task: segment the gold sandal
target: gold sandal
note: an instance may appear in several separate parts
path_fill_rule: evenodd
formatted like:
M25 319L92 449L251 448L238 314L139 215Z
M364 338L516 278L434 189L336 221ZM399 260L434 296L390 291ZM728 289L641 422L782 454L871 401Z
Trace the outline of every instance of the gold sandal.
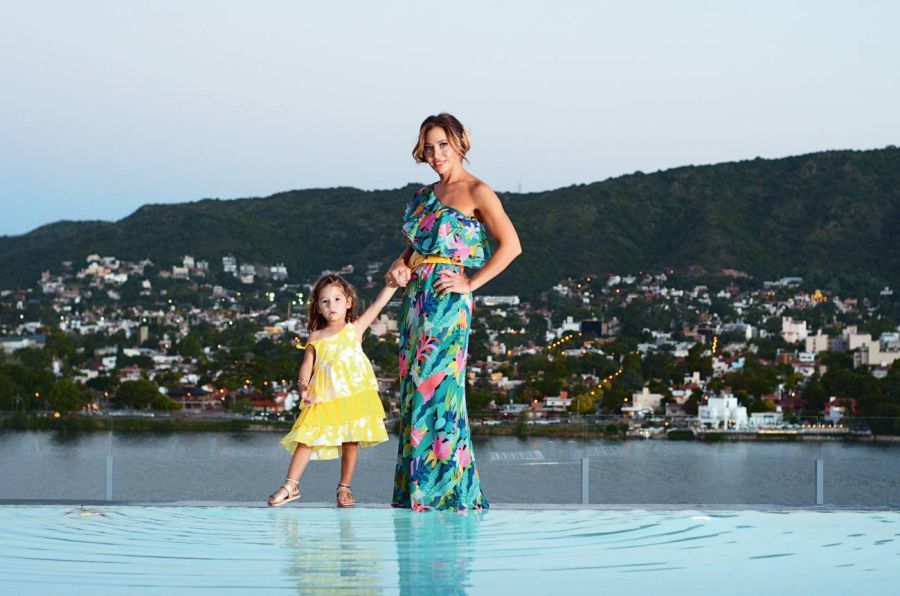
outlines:
M336 493L337 506L340 508L350 508L354 507L356 503L351 492L351 487L352 486L338 483Z
M290 478L286 478L284 484L271 495L268 500L268 506L273 507L280 506L300 498L301 494L298 480L294 480ZM278 496L285 493L286 497L280 497Z

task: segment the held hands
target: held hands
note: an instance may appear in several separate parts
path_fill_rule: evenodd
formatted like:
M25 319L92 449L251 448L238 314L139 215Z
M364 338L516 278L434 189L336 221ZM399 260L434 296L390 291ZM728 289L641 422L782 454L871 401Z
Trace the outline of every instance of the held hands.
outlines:
M397 287L405 287L409 282L411 275L411 270L401 258L394 261L385 276L385 282L388 287L396 288Z
M471 283L468 277L461 271L457 272L446 270L439 273L440 279L433 285L437 291L438 295L444 295L453 292L453 293L466 294L472 292Z

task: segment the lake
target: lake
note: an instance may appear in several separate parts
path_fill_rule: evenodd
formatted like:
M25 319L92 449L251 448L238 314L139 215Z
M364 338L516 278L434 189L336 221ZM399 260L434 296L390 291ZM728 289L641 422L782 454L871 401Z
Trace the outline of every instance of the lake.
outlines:
M484 437L475 440L475 454L486 495L493 504L522 503L572 504L581 502L581 457L590 457L590 502L596 504L742 504L809 505L815 502L815 458L824 459L826 504L883 506L900 503L900 447L835 442L809 443L730 442L709 444L700 442L573 440L545 438ZM0 499L101 500L105 497L107 452L114 454L113 499L129 501L263 501L282 482L290 456L279 444L281 434L266 432L222 433L95 433L17 432L0 432ZM358 502L365 503L389 503L398 441L393 435L389 443L362 451L353 488ZM305 502L332 502L339 473L339 462L311 462L301 482Z

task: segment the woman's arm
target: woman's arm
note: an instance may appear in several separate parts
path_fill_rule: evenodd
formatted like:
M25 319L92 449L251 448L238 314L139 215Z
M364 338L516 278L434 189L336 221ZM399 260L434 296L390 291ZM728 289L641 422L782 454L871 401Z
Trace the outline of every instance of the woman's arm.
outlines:
M314 346L307 344L302 362L300 368L298 376L298 382L301 400L308 405L312 402L309 401L309 383L311 378L315 357L315 350Z
M449 272L434 286L440 293L453 292L466 293L476 290L501 273L522 251L518 235L513 224L504 210L499 198L489 186L480 182L473 192L476 211L492 236L498 243L497 249L485 265L468 278L463 274L454 274Z
M380 292L373 302L353 323L357 332L357 336L361 339L364 332L368 329L396 291L396 286L386 285Z

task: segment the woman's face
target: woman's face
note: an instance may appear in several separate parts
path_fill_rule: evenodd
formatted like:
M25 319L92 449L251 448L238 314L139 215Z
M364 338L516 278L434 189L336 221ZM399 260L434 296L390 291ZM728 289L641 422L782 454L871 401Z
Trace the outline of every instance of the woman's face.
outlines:
M441 175L453 169L459 165L460 161L460 157L448 140L445 130L440 126L434 126L425 134L424 155L425 161L430 165L435 172Z

